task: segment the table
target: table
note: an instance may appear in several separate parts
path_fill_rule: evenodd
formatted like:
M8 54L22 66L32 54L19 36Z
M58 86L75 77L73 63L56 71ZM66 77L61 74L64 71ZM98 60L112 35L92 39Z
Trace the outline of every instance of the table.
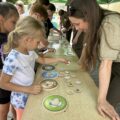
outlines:
M22 120L108 120L108 118L104 118L99 115L96 108L97 97L98 95L98 90L94 82L89 75L89 74L81 70L78 64L78 59L74 52L73 51L73 55L67 55L69 56L63 55L67 53L72 48L67 44L66 44L65 40L64 40L59 43L54 41L50 43L50 45L55 47L56 45L56 49L57 49L55 54L50 54L47 56L59 57L63 57L68 59L72 62L68 65L66 65L62 63L56 64L54 64L56 68L56 72L57 71L60 73L67 71L66 74L69 71L71 78L70 78L74 86L75 87L68 87L64 77L61 76L54 79L58 82L58 86L56 89L49 91L43 91L38 95L31 95L29 96L25 110L23 114ZM64 111L56 113L51 112L44 108L43 104L43 100L49 95L60 95L64 97L68 102L68 108ZM35 80L35 84L40 82L40 81L44 79L41 76L41 67L39 67L37 71ZM77 81L80 80L81 82L81 84L77 85L76 86L75 81ZM75 92L75 91L78 87L80 91L79 93ZM69 92L67 91L73 91L73 93L72 94L68 94ZM66 49L67 47L67 51L65 51Z

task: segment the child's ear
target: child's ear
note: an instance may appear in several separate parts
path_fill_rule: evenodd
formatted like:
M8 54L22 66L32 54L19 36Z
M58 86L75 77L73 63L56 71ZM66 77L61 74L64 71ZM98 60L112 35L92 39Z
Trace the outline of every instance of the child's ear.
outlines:
M30 37L26 37L28 38L26 39L29 43L30 42L34 40Z
M32 40L32 38L28 36L27 36L24 38L25 42L31 42Z

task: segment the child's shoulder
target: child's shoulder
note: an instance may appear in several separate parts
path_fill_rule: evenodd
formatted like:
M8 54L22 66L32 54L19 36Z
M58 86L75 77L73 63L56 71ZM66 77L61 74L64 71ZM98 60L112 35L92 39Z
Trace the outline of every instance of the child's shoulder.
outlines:
M19 55L19 52L15 51L17 50L12 49L8 55L9 58L17 59Z
M8 63L16 62L18 58L19 54L19 52L17 52L17 51L13 49L14 50L11 50L7 57L6 56L5 62Z

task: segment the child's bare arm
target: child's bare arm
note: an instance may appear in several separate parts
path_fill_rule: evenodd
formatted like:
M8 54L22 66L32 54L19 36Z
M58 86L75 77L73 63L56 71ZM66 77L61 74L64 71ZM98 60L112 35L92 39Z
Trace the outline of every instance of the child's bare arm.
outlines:
M24 86L18 85L11 82L9 81L13 78L12 77L11 75L8 75L4 73L1 74L0 83L0 87L3 89L11 91L23 92L33 94L39 94L41 90L41 86L39 85Z
M43 57L39 57L36 61L39 63L43 64L47 64L61 62L67 64L69 63L69 61L63 58L49 58Z

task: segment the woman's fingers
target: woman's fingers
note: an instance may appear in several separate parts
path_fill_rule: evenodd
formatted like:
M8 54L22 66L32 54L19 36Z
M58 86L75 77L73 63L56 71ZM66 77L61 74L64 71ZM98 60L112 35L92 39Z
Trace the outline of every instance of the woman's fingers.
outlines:
M99 114L105 118L105 114L101 108L98 108L98 110Z
M120 120L119 116L113 107L108 103L104 103L104 104L98 106L98 112L99 112L101 116L106 117L106 115L112 119L113 120Z

